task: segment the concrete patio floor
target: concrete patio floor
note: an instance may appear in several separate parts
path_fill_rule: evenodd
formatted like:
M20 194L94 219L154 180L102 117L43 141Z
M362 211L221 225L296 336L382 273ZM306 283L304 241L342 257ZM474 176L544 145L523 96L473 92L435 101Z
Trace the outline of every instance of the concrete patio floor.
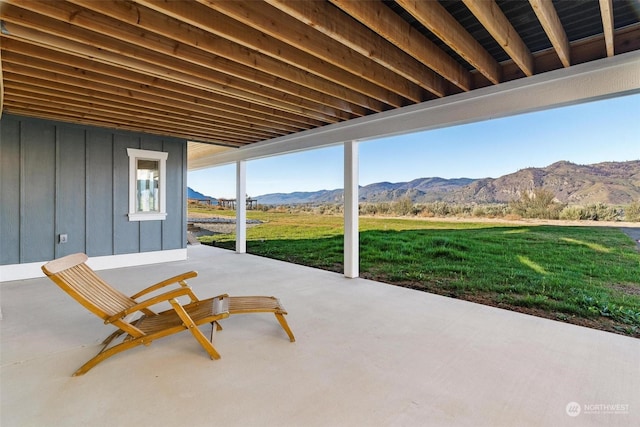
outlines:
M45 278L1 283L1 426L129 426L144 425L211 426L623 426L640 425L640 340L360 279L348 279L338 274L203 246L190 247L188 261L103 271L98 274L129 295L158 280L192 269L200 273L190 283L200 298L221 294L278 296L289 313L288 321L298 341L291 344L271 314L235 316L225 320L213 343L223 358L212 362L189 333L183 333L116 355L79 378L70 375L98 350L98 343L112 331ZM581 413L570 417L566 406L576 402Z

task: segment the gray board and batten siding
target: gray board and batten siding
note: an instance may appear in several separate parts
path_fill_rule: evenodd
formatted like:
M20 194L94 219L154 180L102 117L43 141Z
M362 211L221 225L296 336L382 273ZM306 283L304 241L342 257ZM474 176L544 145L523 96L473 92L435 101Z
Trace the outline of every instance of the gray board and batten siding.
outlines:
M3 114L0 125L0 265L7 265L46 261L72 253L84 252L91 256L104 256L186 248L186 186L187 152L185 140L139 133L76 125ZM167 152L166 177L166 219L154 221L129 221L129 160L127 148ZM58 243L59 234L68 234L68 243Z

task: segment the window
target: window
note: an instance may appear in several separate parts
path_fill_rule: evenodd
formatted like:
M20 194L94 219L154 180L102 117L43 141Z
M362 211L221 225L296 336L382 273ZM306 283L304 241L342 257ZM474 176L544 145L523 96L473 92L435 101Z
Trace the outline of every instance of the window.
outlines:
M129 160L129 211L128 215L130 221L160 220L166 219L166 186L165 182L166 176L166 160L169 153L135 149L127 149Z

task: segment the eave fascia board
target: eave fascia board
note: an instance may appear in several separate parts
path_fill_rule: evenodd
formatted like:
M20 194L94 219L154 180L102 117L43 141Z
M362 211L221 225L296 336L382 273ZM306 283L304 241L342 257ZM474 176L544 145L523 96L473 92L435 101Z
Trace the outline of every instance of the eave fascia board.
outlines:
M348 141L364 141L494 119L591 101L636 93L640 93L640 51L635 51L537 75L384 112L264 141L237 149L193 160L188 166L189 170L203 169L232 163L338 145Z

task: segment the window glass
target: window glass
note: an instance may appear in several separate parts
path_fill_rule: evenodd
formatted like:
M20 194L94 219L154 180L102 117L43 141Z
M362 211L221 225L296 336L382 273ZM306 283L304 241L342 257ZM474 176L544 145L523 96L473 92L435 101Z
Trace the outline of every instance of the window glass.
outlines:
M128 216L130 221L150 221L166 219L166 161L169 153L128 148L129 166L129 209Z
M137 179L136 212L160 212L159 189L159 181L160 177L159 166L159 161L155 160L148 160L138 159L137 164Z

